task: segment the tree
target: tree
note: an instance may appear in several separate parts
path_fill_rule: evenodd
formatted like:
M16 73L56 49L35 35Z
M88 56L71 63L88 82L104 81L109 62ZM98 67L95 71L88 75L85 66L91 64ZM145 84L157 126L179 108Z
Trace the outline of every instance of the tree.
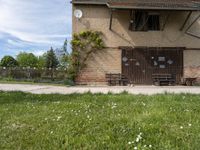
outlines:
M62 48L65 54L68 54L67 45L68 47L68 42L67 38L64 42L63 47L64 48Z
M38 59L37 69L38 68L44 68L45 66L46 57L45 54L43 56L39 56Z
M59 67L64 68L66 68L68 64L68 60L69 54L67 50L68 43L67 38L64 42L63 46L60 48L55 49L54 51L58 61L59 61Z
M23 67L37 67L38 61L38 59L34 54L30 53L22 52L17 55L17 60L20 66Z
M52 47L51 48L48 52L47 50L46 59L45 67L48 68L56 68L58 66L59 62L56 56Z
M67 67L69 63L69 55L65 54L64 54L61 59L60 62L60 66L63 68L67 68Z
M1 61L0 65L3 67L14 67L18 66L18 62L11 56L4 56Z

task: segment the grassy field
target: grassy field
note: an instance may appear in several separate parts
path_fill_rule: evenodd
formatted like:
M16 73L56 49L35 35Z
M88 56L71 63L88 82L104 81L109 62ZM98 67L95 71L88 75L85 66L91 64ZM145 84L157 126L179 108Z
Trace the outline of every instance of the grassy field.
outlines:
M140 95L136 96L125 94L127 93L116 95L110 94L106 95L100 94L93 95L89 93L85 94L61 95L35 95L16 92L0 92L0 149L33 149L37 150L44 149L50 150L75 149L126 149L138 149L171 150L175 149L186 150L199 150L200 146L200 95L168 95L144 96Z

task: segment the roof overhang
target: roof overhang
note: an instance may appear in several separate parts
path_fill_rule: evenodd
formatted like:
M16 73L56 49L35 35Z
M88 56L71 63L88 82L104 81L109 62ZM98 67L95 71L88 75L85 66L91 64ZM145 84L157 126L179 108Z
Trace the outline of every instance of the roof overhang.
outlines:
M152 0L72 0L71 4L88 5L106 5L111 9L131 9L150 10L164 10L183 11L200 11L200 1L198 0L173 0L175 1L167 0L156 0L158 1Z
M172 3L167 5L163 3L147 3L137 2L133 3L117 2L108 2L107 5L110 9L130 9L147 10L166 10L183 11L200 11L200 3L197 5L187 5L181 4L183 5L179 4L175 3L176 4Z
M89 5L87 4L92 5L106 5L106 2L102 1L95 1L87 0L81 1L77 0L75 1L71 1L72 4L78 4Z

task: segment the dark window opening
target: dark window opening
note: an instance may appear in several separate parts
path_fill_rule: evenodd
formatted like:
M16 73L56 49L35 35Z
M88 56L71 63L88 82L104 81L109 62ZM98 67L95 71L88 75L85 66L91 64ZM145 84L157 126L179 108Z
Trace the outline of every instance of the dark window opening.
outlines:
M148 20L148 30L153 30L151 31L155 30L153 31L160 30L160 24L159 15L149 15Z
M146 31L150 30L151 31L155 31L160 30L160 18L159 14L148 14L148 12L142 11L131 11L131 17L129 29L132 31Z

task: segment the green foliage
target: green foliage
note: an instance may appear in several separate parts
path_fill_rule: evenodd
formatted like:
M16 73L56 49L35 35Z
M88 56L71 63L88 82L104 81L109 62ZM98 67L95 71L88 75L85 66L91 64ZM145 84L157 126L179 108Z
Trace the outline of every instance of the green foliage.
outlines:
M67 48L68 43L67 38L64 42L63 47L62 48L65 54L67 54L68 53Z
M67 68L68 64L69 56L68 54L63 54L61 58L60 63L61 68Z
M46 59L46 55L45 54L43 55L38 57L38 62L37 67L40 68L44 68L45 66Z
M33 67L31 68L36 67L37 67L38 63L38 58L32 53L31 53L22 52L17 55L17 60L20 66L23 67Z
M62 51L59 61L61 69L62 68L67 68L68 66L69 54L67 50L67 47L68 43L67 39L66 39L61 50L61 53Z
M92 53L96 53L95 52L104 48L104 43L102 38L102 34L101 32L93 31L84 31L78 34L75 33L73 36L73 40L71 42L72 48L72 52L68 60L69 61L68 74L69 78L73 80L75 80L75 79L80 71L85 67L86 63L86 62Z
M18 62L11 56L4 56L1 60L0 66L1 65L3 67L17 67L18 66Z
M56 68L58 66L59 62L56 56L52 47L51 48L48 52L47 50L45 65L46 68Z
M191 95L185 94L177 95L171 94L147 96L138 95L120 94L115 95L113 94L106 95L102 94L93 94L89 93L85 94L57 95L59 94L43 95L37 95L18 92L0 92L0 145L0 149L28 149L48 149L63 150L67 149L102 150L106 149L110 150L131 150L135 149L140 150L199 150L200 144L200 128L199 124L200 116L200 95Z

